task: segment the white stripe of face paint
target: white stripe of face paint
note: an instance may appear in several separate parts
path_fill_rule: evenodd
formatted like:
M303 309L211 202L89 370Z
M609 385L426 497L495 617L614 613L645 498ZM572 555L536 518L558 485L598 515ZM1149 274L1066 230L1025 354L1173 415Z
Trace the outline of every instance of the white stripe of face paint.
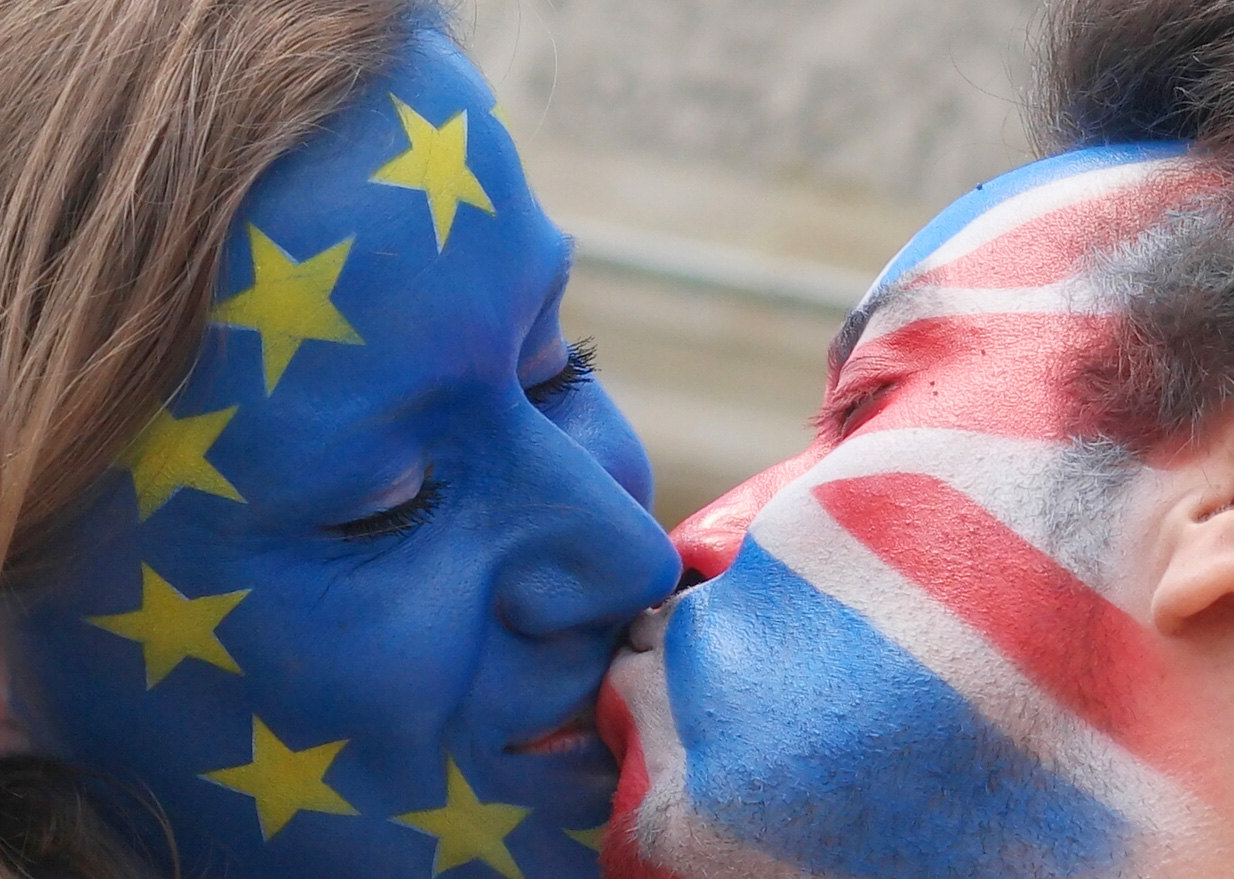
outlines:
M976 289L933 286L914 288L911 298L900 298L879 309L868 323L853 354L863 346L924 319L993 314L1079 314L1099 316L1115 314L1116 304L1081 275L1055 284L1036 288Z
M1029 190L999 204L971 220L941 246L897 280L895 286L911 285L913 279L969 254L1005 234L1049 212L1126 189L1156 175L1184 171L1189 167L1186 159L1176 158L1121 165L1073 175ZM920 319L960 315L1004 313L1058 313L1109 314L1114 306L1080 276L1044 287L996 289L937 287L914 287L911 297L899 297L897 302L879 311L864 331L861 342L865 344ZM880 275L857 308L864 308L879 293L884 277Z
M890 473L913 473L935 477L968 496L1025 540L1136 617L1142 615L1142 608L1134 608L1111 587L1109 564L1116 536L1126 532L1125 520L1142 483L1155 486L1155 470L1126 461L1117 471L1087 468L1083 449L1070 441L1035 441L975 432L930 428L906 428L864 433L845 442L780 494L794 498L802 485L808 488L834 481ZM778 495L755 519L750 532L758 534L794 526L777 511ZM1104 511L1099 518L1087 514L1094 508Z
M1076 203L1096 199L1133 186L1154 175L1187 169L1189 161L1180 157L1119 165L1073 175L1030 189L996 205L966 225L914 268L913 274L923 274L969 254L998 237L1017 228L1026 222Z
M1031 189L1012 197L974 218L924 259L904 273L902 280L924 273L972 252L997 237L1036 217L1076 202L1100 196L1132 184L1152 174L1185 169L1188 161L1182 157L1118 165L1065 177ZM857 308L864 306L886 280L886 273L898 260L899 253L875 280ZM912 246L911 240L901 252Z

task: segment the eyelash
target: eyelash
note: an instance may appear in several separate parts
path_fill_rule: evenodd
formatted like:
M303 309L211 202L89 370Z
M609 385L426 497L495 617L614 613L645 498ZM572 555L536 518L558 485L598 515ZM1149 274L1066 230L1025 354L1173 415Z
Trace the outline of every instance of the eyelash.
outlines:
M556 398L594 381L594 375L597 370L595 363L597 352L593 339L588 338L569 345L567 361L561 372L549 379L524 390L525 395L532 404L541 408L549 404Z
M815 420L814 425L820 431L833 424L838 439L845 439L854 429L852 422L864 407L879 400L885 393L894 387L894 383L889 382L855 394L846 400L841 400L830 406Z
M326 528L327 531L340 537L346 541L370 541L389 536L405 536L428 522L441 503L446 483L431 478L427 473L419 490L414 497L394 507L361 519Z
M370 541L390 536L405 536L428 522L441 503L446 482L432 479L431 473L426 475L416 496L394 507L361 519L326 528L327 531L347 541ZM594 380L596 347L592 339L588 338L568 346L567 361L561 372L549 379L525 390L526 397L536 406L544 406L556 398Z

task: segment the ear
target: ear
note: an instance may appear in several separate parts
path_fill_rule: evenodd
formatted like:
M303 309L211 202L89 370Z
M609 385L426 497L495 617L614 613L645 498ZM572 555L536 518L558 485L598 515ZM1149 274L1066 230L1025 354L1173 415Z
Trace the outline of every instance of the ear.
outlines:
M1234 594L1234 416L1227 412L1212 423L1201 439L1192 443L1190 449L1162 471L1177 490L1161 520L1154 541L1164 557L1160 578L1153 588L1150 610L1153 625L1163 634L1174 635L1190 622L1197 621L1226 597Z
M1232 603L1221 601L1234 593L1234 409L1214 418L1202 433L1161 463L1160 471L1167 485L1167 506L1150 539L1158 562L1149 566L1162 572L1153 587L1150 609L1152 625L1164 634L1172 636L1219 604L1228 609Z
M1154 626L1165 634L1175 634L1189 622L1201 616L1227 595L1234 595L1234 509L1227 504L1212 503L1198 506L1193 510L1177 509L1178 518L1167 526L1174 530L1169 559L1151 600L1151 616ZM1211 505L1215 508L1209 511L1203 508Z

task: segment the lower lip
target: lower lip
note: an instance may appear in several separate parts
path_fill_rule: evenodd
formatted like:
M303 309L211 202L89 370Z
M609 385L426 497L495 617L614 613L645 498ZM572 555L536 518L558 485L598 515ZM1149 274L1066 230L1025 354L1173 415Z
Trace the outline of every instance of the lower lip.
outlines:
M613 802L613 811L600 859L605 876L626 879L677 879L673 875L644 861L639 848L636 821L637 811L649 789L650 784L638 732L629 708L610 682L606 681L602 687L597 708L597 725L605 742L614 753L620 766L618 786Z
M531 742L510 749L513 753L540 755L560 755L581 751L598 742L598 736L594 729L584 728L560 729Z
M591 748L600 747L600 740L595 725L594 706L590 705L575 714L555 729L535 739L507 747L508 753L539 755L563 755L572 754Z

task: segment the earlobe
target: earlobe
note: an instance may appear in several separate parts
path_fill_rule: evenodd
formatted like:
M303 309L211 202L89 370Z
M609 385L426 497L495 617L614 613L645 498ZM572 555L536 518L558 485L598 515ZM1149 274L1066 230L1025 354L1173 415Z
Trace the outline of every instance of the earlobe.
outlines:
M1165 635L1175 634L1189 622L1201 616L1228 595L1234 595L1234 510L1229 503L1213 502L1210 509L1196 509L1174 524L1169 559L1151 600L1151 617L1154 626Z

